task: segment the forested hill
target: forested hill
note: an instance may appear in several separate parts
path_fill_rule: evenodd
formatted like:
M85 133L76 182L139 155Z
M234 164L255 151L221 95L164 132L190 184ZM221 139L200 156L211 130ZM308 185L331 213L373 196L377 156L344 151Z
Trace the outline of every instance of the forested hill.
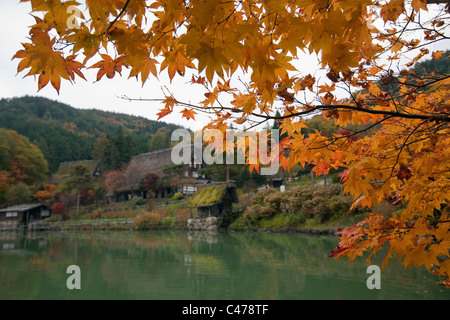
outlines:
M91 110L81 110L46 98L28 96L24 97L0 100L0 127L16 131L20 134L29 138L31 142L40 148L49 164L50 173L56 171L60 162L91 159L95 143L102 133L106 135L110 144L109 148L119 148L115 153L120 159L109 159L111 166L117 165L124 158L149 151L149 142L157 131L168 133L179 127L175 125L153 121L145 118L123 114L90 109Z

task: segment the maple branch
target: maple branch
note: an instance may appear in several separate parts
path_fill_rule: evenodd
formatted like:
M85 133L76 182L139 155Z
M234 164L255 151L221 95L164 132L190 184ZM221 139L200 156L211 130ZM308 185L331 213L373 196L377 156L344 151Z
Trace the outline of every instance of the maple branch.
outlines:
M437 114L423 115L425 114L412 114L395 111L379 110L369 109L356 106L341 104L343 105L325 105L311 106L306 110L285 115L278 116L266 114L266 115L251 112L250 115L268 120L281 120L295 117L299 117L312 114L317 111L339 110L339 109L355 111L372 114L384 115L390 118L399 118L420 120L433 121L446 122L446 123L450 122L450 116L441 113ZM208 113L213 113L218 112L212 107L203 108L204 107L180 101L173 97L175 104L182 106L189 107L202 112ZM120 97L121 98L130 101L140 101L159 102L163 102L165 99L131 98L124 96ZM228 107L221 105L220 109L233 112L236 112L236 107ZM206 110L214 110L210 112L207 112Z
M391 172L389 176L384 182L384 183L390 179L393 175L393 173L397 164L398 164L400 156L408 140L414 133L419 128L426 122L424 121L423 121L412 130L408 135L401 146L399 151L396 157L396 161L392 167Z
M118 16L111 22L106 31L107 33L115 23L122 15L125 11L127 7L130 2L130 0L127 0L120 12Z
M393 117L398 118L413 119L420 120L435 121L450 122L450 117L441 113L437 114L424 115L420 114L413 114L398 112L391 111L381 110L368 109L356 106L348 105L324 105L322 106L318 106L317 109L324 110L346 109L349 110L362 112L372 114L384 115Z
M387 117L380 120L365 128L358 131L354 131L350 134L337 137L333 137L333 139L328 144L313 148L314 147L308 147L309 150L313 150L320 149L331 146L341 139L347 139L352 137L361 133L363 133L377 126L383 122L388 120L392 118L393 117Z

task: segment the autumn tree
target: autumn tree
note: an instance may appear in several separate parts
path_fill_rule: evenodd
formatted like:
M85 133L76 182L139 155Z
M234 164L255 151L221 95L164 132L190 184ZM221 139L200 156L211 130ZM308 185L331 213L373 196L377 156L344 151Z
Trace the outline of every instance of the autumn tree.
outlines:
M122 171L120 170L112 170L105 174L105 189L109 195L110 194L116 196L118 191L123 187L125 186L125 178Z
M142 178L140 183L141 189L147 192L147 193L150 197L154 196L155 191L156 191L161 187L160 184L160 176L157 174L150 172L149 172Z
M0 172L4 172L4 176L8 175L8 181L11 183L23 182L29 184L39 183L43 181L47 175L48 169L47 161L45 159L40 149L30 142L29 139L21 135L14 131L0 128Z
M33 198L37 200L38 202L43 203L50 200L53 194L56 189L56 185L50 184L45 184L41 189L37 191L33 194Z
M105 190L111 194L117 195L120 190L130 191L132 196L134 196L134 193L140 189L140 183L142 178L144 174L138 164L134 162L130 162L125 164L119 169L110 171L106 174L105 179Z
M140 185L140 189L146 192L147 202L147 209L149 210L153 210L155 206L155 200L154 200L156 192L162 188L160 181L161 179L159 175L151 172L148 172L141 180Z
M48 169L47 163L40 149L30 142L29 139L21 135L14 131L0 128L0 204L8 204L31 200L30 192L26 185L41 184L47 175ZM23 197L20 196L23 190Z
M341 231L339 244L333 254L338 257L347 256L352 259L368 251L371 255L386 245L390 245L384 265L396 254L406 265L424 266L443 278L442 284L449 286L450 263L449 256L450 241L448 208L449 194L449 74L445 72L413 73L413 65L427 58L438 59L445 53L438 49L448 38L449 6L446 0L301 0L183 1L163 0L147 2L142 0L86 1L82 5L75 1L20 0L30 3L36 22L30 29L30 39L13 57L19 59L18 72L29 69L27 75L37 76L39 90L50 83L59 93L61 78L73 82L77 77L85 79L86 69L97 70L96 80L112 78L128 69L128 76L138 78L144 86L151 77L166 73L171 80L178 76L189 76L191 83L204 89L204 96L197 101L187 101L166 89L159 118L177 111L186 119L194 119L199 112L209 113L211 121L205 129L215 128L225 132L231 123L252 128L277 119L282 134L287 136L278 145L272 144L272 151L290 150L280 153L280 165L287 170L297 165L311 164L315 173L320 175L337 168L346 170L342 176L345 191L354 197L354 206L372 206L382 201L405 204L406 209L391 217L372 215L356 226ZM364 125L361 129L340 131L329 135L316 131L305 136L302 132L307 118L318 114L335 121L336 125L345 129L354 124ZM159 101L152 97L134 100ZM376 127L375 131L365 135L360 134Z

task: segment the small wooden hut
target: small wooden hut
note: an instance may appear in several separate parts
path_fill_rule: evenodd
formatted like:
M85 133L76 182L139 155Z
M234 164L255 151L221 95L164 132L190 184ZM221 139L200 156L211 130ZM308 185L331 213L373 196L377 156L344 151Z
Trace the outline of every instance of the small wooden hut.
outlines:
M229 181L227 182L220 182L209 184L205 186L199 187L196 193L189 199L189 208L197 208L197 218L216 217L222 217L232 211L232 204L238 202L238 198L234 181Z
M4 224L15 224L19 225L26 226L32 221L41 220L50 217L52 211L46 205L42 204L22 204L0 209L0 222Z

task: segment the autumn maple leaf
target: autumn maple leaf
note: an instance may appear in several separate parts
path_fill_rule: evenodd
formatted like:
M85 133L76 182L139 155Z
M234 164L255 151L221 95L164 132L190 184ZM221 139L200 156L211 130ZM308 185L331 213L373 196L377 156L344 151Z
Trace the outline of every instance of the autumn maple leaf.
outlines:
M187 119L188 120L192 119L195 120L195 116L194 115L198 113L194 111L194 110L186 108L179 112L182 114L182 117Z
M120 74L125 60L125 56L120 56L115 59L112 59L109 55L105 54L101 54L102 60L96 63L90 67L88 68L99 68L97 75L97 81L98 81L106 74L107 77L111 79L114 77L116 72Z

